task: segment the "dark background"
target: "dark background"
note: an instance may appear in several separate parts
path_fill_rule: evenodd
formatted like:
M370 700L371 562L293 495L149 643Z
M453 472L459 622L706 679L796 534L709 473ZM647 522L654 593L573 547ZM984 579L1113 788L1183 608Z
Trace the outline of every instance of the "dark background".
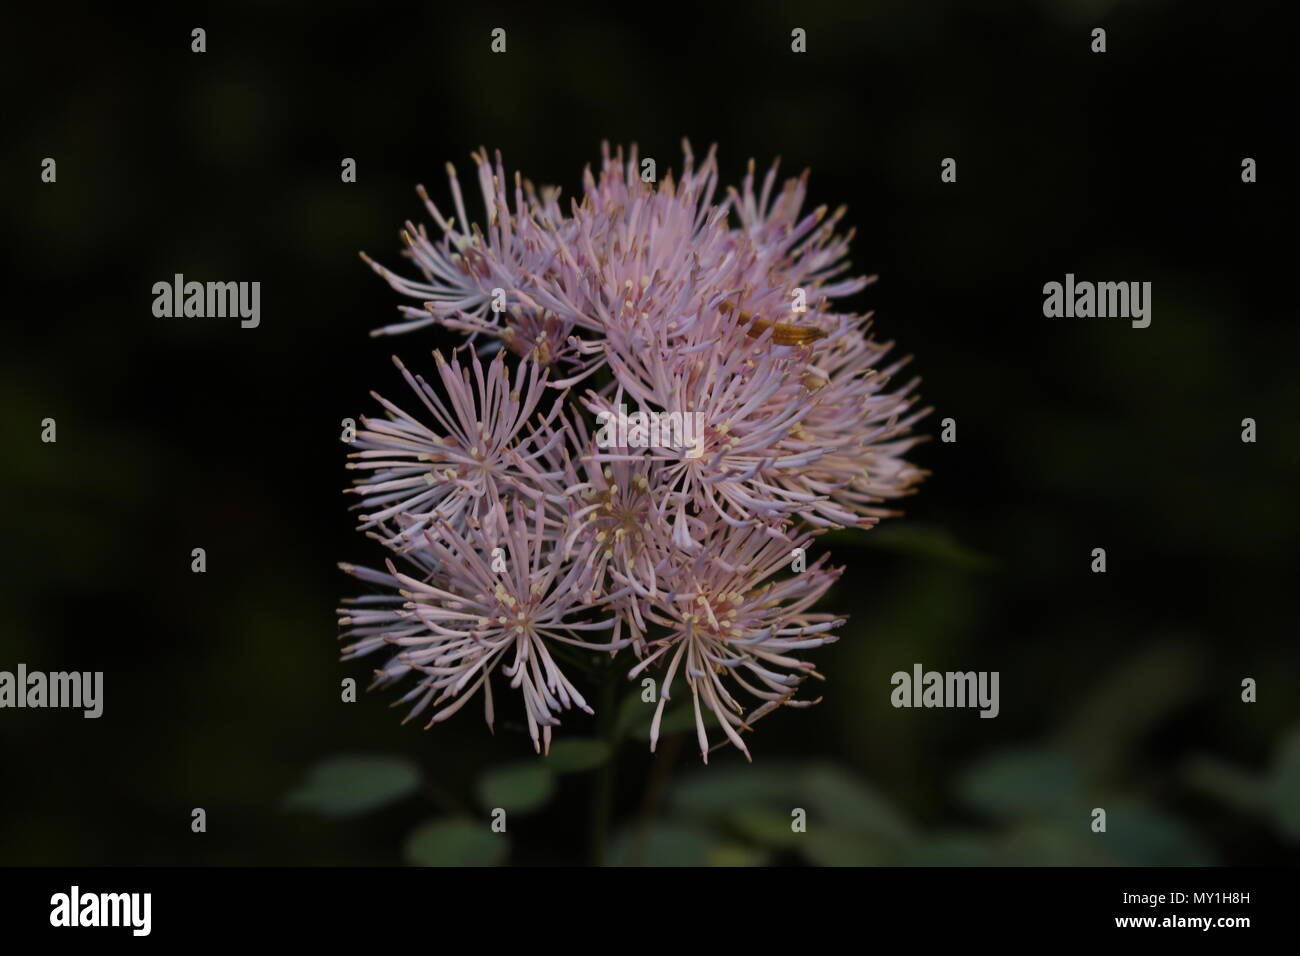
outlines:
M0 864L399 864L405 835L429 816L471 807L484 770L533 757L516 724L488 736L475 705L433 732L400 723L389 692L340 703L340 679L365 681L371 661L338 664L334 607L356 587L334 564L380 560L347 513L339 420L372 410L367 391L400 392L391 353L416 366L446 332L373 340L398 298L356 258L359 248L396 267L402 222L422 219L417 181L446 209L445 160L467 175L472 148L501 148L507 168L574 193L601 140L636 143L664 169L679 166L682 135L701 153L717 141L724 182L738 183L751 156L791 175L811 166L810 205L848 203L856 266L881 278L854 301L922 375L928 434L954 416L959 442L924 444L913 458L933 472L900 520L833 542L847 572L824 606L852 615L839 644L818 653L825 703L765 719L751 740L756 764L719 752L701 783L693 745L622 750L615 819L649 821L662 859L797 862L811 857L763 838L763 795L776 777L834 773L908 821L907 851L862 823L848 859L810 854L819 862L1295 863L1300 835L1295 571L1298 389L1293 234L1294 16L1283 3L813 2L513 11L475 4L420 8L230 3L129 21L53 4L5 16L4 211L10 267L2 364L4 585L0 669L104 670L106 714L96 721L58 710L0 711ZM317 760L343 753L404 755L420 764L429 785L380 812L333 820L283 805ZM548 807L510 822L512 863L587 860L590 775L565 776ZM912 666L1001 671L1001 716L891 708L889 675ZM1043 318L1041 286L1069 271L1081 279L1152 281L1153 324ZM262 323L153 318L151 285L179 271L189 278L262 282ZM1088 812L1108 807L1112 833L1090 834ZM1092 27L1108 29L1108 53L1088 52ZM1090 574L1090 550L1107 548L1109 573ZM488 52L494 26L508 29L508 54ZM190 808L207 809L208 833L190 833ZM957 158L958 183L940 184L939 162ZM190 573L191 548L207 548L208 573ZM42 418L58 420L58 444L39 442ZM794 26L808 30L808 54L789 52ZM340 183L341 158L357 159L359 182ZM57 158L58 184L40 183L43 157ZM1245 676L1259 680L1259 703L1239 701ZM193 27L206 28L208 53L189 52ZM1258 160L1258 183L1240 182L1244 156ZM1239 441L1246 416L1258 420L1258 443ZM722 813L697 797L720 786ZM564 732L590 732L580 714Z

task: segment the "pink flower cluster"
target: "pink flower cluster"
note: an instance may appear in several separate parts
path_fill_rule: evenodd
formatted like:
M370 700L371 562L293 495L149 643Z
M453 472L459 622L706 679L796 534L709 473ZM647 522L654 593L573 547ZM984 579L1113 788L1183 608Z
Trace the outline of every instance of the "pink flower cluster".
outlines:
M915 381L889 390L902 361L868 336L867 317L834 311L833 300L858 292L871 280L845 277L849 235L835 232L843 211L802 213L808 174L777 187L776 164L757 186L753 169L721 198L714 151L698 165L687 143L681 178L645 183L635 149L604 154L599 174L584 171L581 198L562 203L560 191L506 176L499 156L474 155L485 212L482 226L470 220L454 169L448 166L454 215L447 217L418 189L439 236L409 222L402 234L418 279L370 265L406 298L399 322L374 334L402 333L435 324L468 334L467 344L448 359L436 352L429 380L395 361L411 392L400 404L375 396L384 416L363 419L350 455L361 527L391 552L383 570L342 566L375 590L340 609L348 660L385 648L394 652L377 676L382 686L413 678L401 701L433 725L479 697L491 727L500 680L519 692L534 745L544 752L566 709L592 710L561 665L578 655L627 653L629 678L658 680L650 744L654 749L665 707L682 684L690 691L701 753L707 761L710 723L749 757L742 734L772 709L816 702L795 698L805 678L819 676L804 654L834 639L842 618L811 610L840 574L814 545L825 528L871 528L924 474L902 458L915 442ZM700 423L689 443L643 422L654 413ZM615 442L606 424L635 408Z

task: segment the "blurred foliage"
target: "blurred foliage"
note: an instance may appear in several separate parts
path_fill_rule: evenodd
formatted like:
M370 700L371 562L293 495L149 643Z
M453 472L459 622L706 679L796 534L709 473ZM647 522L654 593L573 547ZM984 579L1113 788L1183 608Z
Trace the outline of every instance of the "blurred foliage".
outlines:
M419 770L405 757L367 756L342 756L323 761L312 768L305 783L286 797L286 805L295 808L313 810L327 816L345 817L360 814L396 801L413 793L419 784Z
M563 738L552 742L546 762L552 771L558 773L570 773L591 770L605 763L612 755L612 749L607 742L599 739Z
M657 785L653 776L637 813L621 818L606 861L621 866L757 866L788 862L822 866L1207 866L1219 861L1216 852L1172 807L1184 802L1116 777L1145 739L1193 698L1203 674L1199 655L1184 640L1168 637L1139 648L1079 694L1054 731L1032 744L995 746L953 770L950 793L962 824L935 822L903 809L887 790L837 764L821 760L771 760L760 764L726 763L682 773L668 785L662 800L648 798ZM548 757L485 768L474 787L481 807L493 817L449 815L422 824L406 837L403 858L417 866L492 865L508 860L513 841L491 827L543 811L557 796L559 775L572 774L586 787L599 787L592 774L612 772L616 747L603 739L574 737L555 742ZM1300 728L1284 736L1267 771L1251 774L1203 754L1188 761L1179 777L1187 791L1206 795L1232 810L1266 819L1285 840L1300 841ZM416 790L416 769L400 759L352 757L321 761L287 803L335 817L376 808ZM627 695L610 730L612 740L626 743L646 732L655 705L635 691ZM666 708L659 748L672 754L695 737L693 708L684 702ZM661 770L672 770L663 752L656 757ZM1098 809L1104 811L1104 830L1095 829Z
M913 822L878 789L832 765L813 763L752 770L747 767L700 771L674 787L668 820L622 831L613 860L624 865L687 865L742 860L758 863L786 860L826 866L926 865L1068 865L1191 866L1212 864L1213 856L1180 820L1135 801L1084 793L1082 770L1066 756L1048 751L998 752L968 768L960 777L960 801L974 814L992 819L994 826L959 830L931 829ZM1092 833L1090 810L1098 801L1106 811L1107 831ZM806 833L794 818L806 814Z
M554 772L543 762L520 762L492 769L481 777L478 784L478 798L484 809L490 810L499 806L508 812L522 814L534 811L545 805L553 795L555 790Z
M1252 773L1211 757L1201 756L1189 760L1185 770L1185 777L1190 785L1232 809L1257 814L1271 822L1284 839L1300 844L1300 725L1296 725L1281 741L1270 767L1262 773Z
M491 832L480 821L463 818L444 818L429 821L416 828L410 835L405 845L403 855L408 863L419 866L494 866L503 863L508 856L510 845L508 836Z

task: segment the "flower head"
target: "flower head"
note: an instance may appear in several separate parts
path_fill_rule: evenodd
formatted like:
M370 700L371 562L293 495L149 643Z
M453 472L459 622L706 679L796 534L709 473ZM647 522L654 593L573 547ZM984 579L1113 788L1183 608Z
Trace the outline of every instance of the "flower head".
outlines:
M482 688L486 720L490 728L495 720L490 676L498 669L522 697L530 734L537 749L547 749L561 712L574 707L592 713L582 695L560 670L552 651L561 644L595 651L615 651L627 642L590 640L583 635L612 629L613 619L586 620L583 616L595 606L585 600L588 572L581 564L562 561L562 551L547 546L546 521L540 502L529 515L520 499L513 500L509 521L503 504L494 505L483 520L471 518L464 533L442 520L424 534L419 558L432 572L417 576L397 570L390 559L387 576L367 569L361 576L394 587L405 601L398 606L343 611L340 623L358 640L344 649L345 659L362 656L386 644L400 649L377 675L377 684L390 684L415 671L421 677L399 702L413 704L408 720L433 707L429 727L451 716Z
M830 631L844 622L832 615L809 613L809 608L824 594L841 572L824 568L828 556L824 552L813 564L796 573L788 572L792 554L805 554L813 538L807 533L794 539L759 524L739 531L719 531L719 549L701 549L674 574L664 594L647 596L646 619L664 628L664 635L648 643L646 656L628 675L633 678L660 659L667 661L659 702L650 732L651 750L656 744L662 714L679 674L692 693L699 747L706 760L710 749L703 711L712 712L727 739L749 757L749 752L737 730L749 730L755 720L779 706L795 704L794 695L807 676L817 676L811 663L793 655L836 640ZM749 698L749 708L735 698L733 691Z
M397 364L416 401L377 399L386 417L364 420L349 467L363 473L350 493L360 497L361 528L391 551L386 571L345 567L377 590L341 610L351 658L395 647L377 683L416 679L400 701L440 722L481 691L491 725L494 678L519 691L534 744L545 751L563 712L591 709L560 663L571 651L630 654L629 676L660 678L650 746L678 687L689 689L702 756L711 750L709 724L749 757L743 734L774 709L816 702L797 697L803 682L818 675L807 655L832 640L843 618L813 609L839 576L816 541L825 528L871 528L926 474L905 459L917 440L916 380L894 384L905 363L870 335L870 317L844 311L835 302L864 289L872 279L848 274L848 234L837 232L845 211L804 210L808 173L777 187L777 163L757 183L752 162L738 189L722 190L714 150L698 162L687 143L681 177L643 182L636 150L603 150L601 167L584 171L579 197L562 203L559 191L507 176L500 155L473 154L483 212L476 222L450 165L451 206L446 214L418 189L438 234L409 222L401 234L418 275L405 276L365 259L404 299L400 321L375 331L389 336L435 325L469 335L465 358L435 356L432 382Z
M384 526L400 517L402 527L382 540L391 547L402 546L419 536L432 523L443 520L458 527L520 489L519 474L542 450L527 428L544 395L544 377L534 363L521 362L512 382L502 354L489 363L486 373L477 355L470 354L470 368L433 353L439 379L448 397L445 403L423 378L412 374L395 356L393 360L422 406L422 415L414 415L373 393L388 415L385 419L363 418L349 468L366 472L348 492L361 496L361 530ZM557 400L550 414L560 410Z

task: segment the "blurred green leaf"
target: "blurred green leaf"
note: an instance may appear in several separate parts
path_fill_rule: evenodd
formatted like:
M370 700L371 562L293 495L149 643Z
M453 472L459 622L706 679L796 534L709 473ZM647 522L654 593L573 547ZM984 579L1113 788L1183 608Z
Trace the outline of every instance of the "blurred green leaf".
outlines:
M904 843L912 837L908 824L890 801L858 779L839 768L829 765L811 767L803 776L803 783L809 804L816 812L818 820L835 829L854 832L893 843Z
M1127 803L1114 803L1107 807L1107 833L1094 835L1085 830L1089 837L1096 836L1115 864L1125 866L1210 866L1215 862L1212 854L1199 838L1178 820L1155 809Z
M1296 727L1283 737L1271 770L1265 775L1256 775L1209 756L1199 756L1189 761L1183 773L1189 785L1226 805L1242 811L1268 814L1286 837L1293 839L1300 838L1300 727Z
M805 838L805 834L796 832L792 828L792 816L782 811L764 807L745 806L735 809L727 818L728 822L738 833L763 846L782 848L797 846Z
M675 822L665 821L650 825L642 836L633 828L620 832L612 842L608 858L610 865L621 866L631 865L681 867L708 865L712 856L719 850L719 838L701 827Z
M991 864L999 866L1057 867L1062 866L1099 866L1107 864L1112 859L1108 854L1114 844L1105 842L1106 834L1093 834L1089 828L1090 818L1084 813L1076 827L1068 827L1058 824L1031 821L1017 824L995 844L995 856Z
M731 767L710 767L687 776L678 783L670 795L670 804L679 811L700 815L724 816L739 808L775 805L790 810L802 803L804 792L798 766L773 764L758 766L745 764Z
M404 857L410 864L418 866L494 866L502 864L509 854L510 844L508 834L492 832L488 823L451 817L431 820L417 827L408 837L404 846Z
M893 862L889 850L876 841L857 833L816 826L810 823L808 832L800 835L803 839L800 848L809 862L822 866L881 866Z
M1190 640L1179 637L1161 639L1127 657L1113 670L1087 691L1061 730L1061 739L1070 751L1100 773L1129 754L1142 737L1195 695L1203 670L1202 656Z
M593 738L567 738L553 742L544 764L555 773L579 772L594 768L606 762L611 754L611 748L605 741Z
M1267 785L1268 799L1282 832L1289 838L1300 839L1300 727L1296 727L1284 738Z
M418 788L420 777L419 770L413 762L401 756L361 755L329 757L312 767L304 784L286 796L286 805L294 808L310 810L329 817L343 817L357 815L406 797Z
M1107 831L1093 833L1091 813L1082 813L1078 820L1067 824L1035 821L1019 823L997 844L993 865L1010 866L1206 866L1214 864L1213 857L1199 839L1179 821L1161 812L1132 802L1103 799L1098 802L1107 812Z
M960 833L939 833L914 843L909 849L905 863L910 866L995 866L995 849L991 838L983 835Z
M1199 756L1189 761L1184 771L1184 776L1189 786L1235 809L1250 812L1260 812L1268 809L1269 797L1267 780L1208 756Z
M1002 751L978 762L963 773L958 782L959 797L966 806L1001 820L1029 817L1059 819L1083 808L1079 768L1069 756L1054 750L1023 749Z
M511 764L488 771L479 779L477 790L481 804L487 809L502 808L509 813L528 813L540 808L551 798L555 789L555 776L545 764L538 761Z
M757 867L767 865L770 861L770 854L764 849L736 844L726 844L715 848L708 854L707 865L714 867Z

